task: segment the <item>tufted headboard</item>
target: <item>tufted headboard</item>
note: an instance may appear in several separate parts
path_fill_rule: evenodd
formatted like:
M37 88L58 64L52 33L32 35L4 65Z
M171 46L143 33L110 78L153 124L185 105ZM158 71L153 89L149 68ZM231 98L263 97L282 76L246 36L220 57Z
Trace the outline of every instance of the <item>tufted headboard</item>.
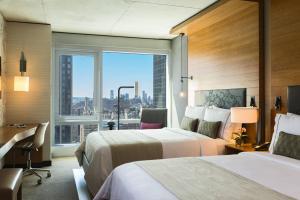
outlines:
M195 91L195 105L205 105L209 106L214 105L218 107L226 109L230 109L232 107L245 107L246 105L246 88L241 88L237 89L227 89L207 90L201 90Z

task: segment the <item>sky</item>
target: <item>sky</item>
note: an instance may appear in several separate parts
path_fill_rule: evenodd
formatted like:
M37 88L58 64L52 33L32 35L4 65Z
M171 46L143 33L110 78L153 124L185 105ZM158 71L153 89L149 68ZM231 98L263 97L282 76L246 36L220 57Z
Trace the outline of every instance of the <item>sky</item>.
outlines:
M144 89L148 95L153 96L153 54L139 54L127 53L107 52L103 52L103 97L110 97L110 90L114 90L114 94L116 97L117 93L118 87L123 86L134 86L135 81L139 81L140 89L140 94L141 96ZM94 60L93 56L81 56L77 55L73 57L73 97L93 97L94 68ZM131 99L134 95L134 89L123 89L121 93L129 93Z

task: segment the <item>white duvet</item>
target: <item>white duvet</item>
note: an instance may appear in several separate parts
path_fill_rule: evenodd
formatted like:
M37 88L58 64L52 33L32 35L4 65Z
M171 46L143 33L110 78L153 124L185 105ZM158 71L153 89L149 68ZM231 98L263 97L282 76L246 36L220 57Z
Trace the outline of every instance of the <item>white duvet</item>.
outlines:
M250 153L242 153L238 155L216 156L198 158L206 160L242 176L252 180L271 189L293 198L300 199L300 161L293 159L264 152L254 152ZM177 200L176 196L175 196L150 176L140 167L133 163L129 163L120 166L115 169L107 179L93 200L100 200L104 199L117 200Z
M163 158L188 157L207 156L224 154L226 141L222 139L213 139L203 135L197 133L176 128L165 128L163 129L156 129L140 130L136 130L150 137L154 138L158 140L162 143L163 151ZM88 187L93 196L96 194L105 180L111 172L113 170L111 157L110 148L107 143L103 141L101 136L101 132L93 132L87 136L85 144L83 143L80 148L83 149L89 162L89 166L85 168L85 179ZM117 131L112 131L112 134L122 134L122 132L126 132L128 130L119 130Z

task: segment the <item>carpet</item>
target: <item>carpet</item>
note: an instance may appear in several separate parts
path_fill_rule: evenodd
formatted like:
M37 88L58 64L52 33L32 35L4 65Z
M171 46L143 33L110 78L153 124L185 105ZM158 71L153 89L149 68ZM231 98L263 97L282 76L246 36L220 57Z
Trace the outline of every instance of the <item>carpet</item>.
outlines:
M47 173L41 172L38 173L43 176L42 185L37 185L38 177L33 175L24 177L23 182L23 200L78 200L78 196L77 193L72 169L79 168L79 166L75 157L67 157L63 158L58 158L52 159L52 166L47 168L51 170L52 177L46 179Z

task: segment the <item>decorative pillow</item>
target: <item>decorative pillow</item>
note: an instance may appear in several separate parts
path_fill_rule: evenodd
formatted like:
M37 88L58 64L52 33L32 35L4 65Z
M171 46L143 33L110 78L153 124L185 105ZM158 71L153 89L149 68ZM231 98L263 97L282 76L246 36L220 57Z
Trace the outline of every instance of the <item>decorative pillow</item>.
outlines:
M199 133L215 139L218 135L218 131L220 126L222 122L220 121L214 122L210 122L203 120L202 119L199 123L197 132Z
M217 122L215 121L220 121L222 122L219 129L218 133L218 137L228 141L231 139L232 135L233 132L237 131L238 127L241 128L241 124L235 124L231 123L230 119L230 115L231 113L229 109L224 109L213 106L214 107L208 108L207 108L204 116L204 120L208 121L212 121Z
M273 153L274 148L276 144L280 134L280 132L284 132L296 135L300 135L300 116L298 115L292 114L294 115L277 114L275 118L275 122L274 131L272 137L271 143L269 149L270 153Z
M300 135L289 134L281 131L279 134L279 136L274 148L273 153L274 154L280 155L296 159L300 160Z
M140 125L140 129L158 129L162 128L162 123L151 123L141 122Z
M202 120L204 119L204 116L206 108L205 106L187 106L185 112L185 116L190 118Z
M191 131L195 131L196 129L196 127L198 123L198 119L195 119L184 116L181 123L180 128L186 130Z

